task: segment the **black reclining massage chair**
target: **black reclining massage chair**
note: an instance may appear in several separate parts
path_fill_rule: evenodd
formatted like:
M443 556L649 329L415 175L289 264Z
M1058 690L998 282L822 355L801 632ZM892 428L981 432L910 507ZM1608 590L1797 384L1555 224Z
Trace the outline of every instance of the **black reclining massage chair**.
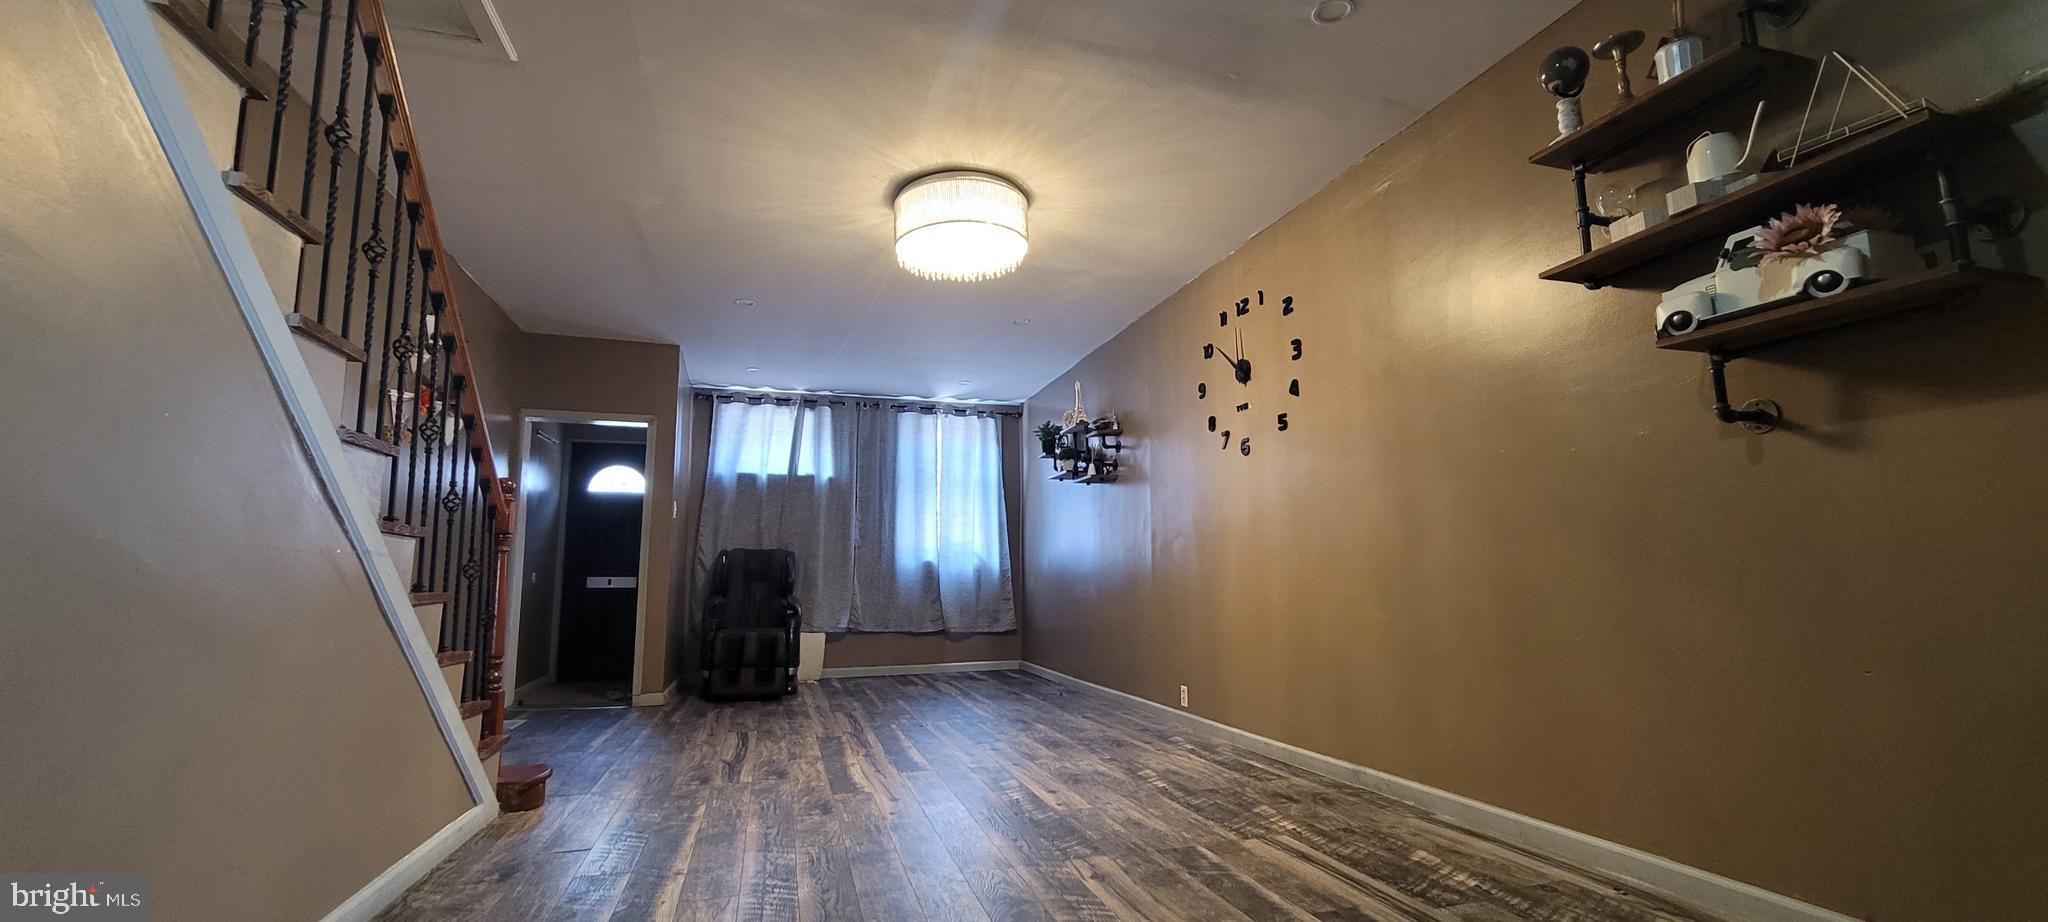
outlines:
M713 698L770 697L794 693L798 663L799 606L793 594L796 575L794 554L789 550L736 548L721 551L712 569L704 625L703 695Z

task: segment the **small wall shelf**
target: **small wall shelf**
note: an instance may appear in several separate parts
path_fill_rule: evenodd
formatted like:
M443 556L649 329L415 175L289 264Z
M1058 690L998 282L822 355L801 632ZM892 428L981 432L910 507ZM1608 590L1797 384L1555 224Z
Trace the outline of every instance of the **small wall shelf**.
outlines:
M1567 170L1593 167L1692 112L1731 95L1754 82L1775 79L1819 66L1813 58L1741 43L1710 54L1700 64L1669 81L1655 85L1624 104L1592 120L1529 157L1532 164Z
M1708 323L1689 333L1659 338L1656 346L1661 349L1722 354L1731 358L1746 350L1828 328L1941 303L1982 287L1996 285L2039 286L2040 278L1970 265L1950 265L1862 286L1832 297L1800 300L1789 304L1735 314L1722 321Z
M1118 479L1121 455L1123 430L1112 417L1104 420L1083 420L1060 430L1045 458L1053 462L1057 472L1047 480L1078 483L1086 485L1114 483ZM1054 453L1067 449L1078 452L1079 458L1063 461Z
M1786 209L1802 197L1824 195L1851 179L1858 183L1920 163L1919 155L1934 154L1948 145L1983 138L1993 127L1966 118L1924 110L1816 155L1787 170L1763 174L1755 184L1680 214L1650 228L1542 271L1542 279L1595 285L1694 243L1723 236L1760 223L1760 217Z

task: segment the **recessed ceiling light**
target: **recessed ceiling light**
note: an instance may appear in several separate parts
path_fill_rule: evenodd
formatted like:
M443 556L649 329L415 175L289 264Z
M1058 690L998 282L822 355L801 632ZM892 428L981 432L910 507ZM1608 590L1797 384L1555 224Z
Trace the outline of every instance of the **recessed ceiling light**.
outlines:
M756 373L761 370L759 367L749 366L743 370L750 373Z
M1033 322L1028 317L1011 321L1013 325L1024 326L1029 325Z
M756 301L748 298L737 298L733 303L737 306L744 308L752 307L756 305Z
M972 384L972 382L968 380L962 380L957 383L962 386L968 386Z
M1357 9L1354 0L1321 0L1312 7L1310 14L1311 20L1320 25L1328 25L1337 23L1349 17Z

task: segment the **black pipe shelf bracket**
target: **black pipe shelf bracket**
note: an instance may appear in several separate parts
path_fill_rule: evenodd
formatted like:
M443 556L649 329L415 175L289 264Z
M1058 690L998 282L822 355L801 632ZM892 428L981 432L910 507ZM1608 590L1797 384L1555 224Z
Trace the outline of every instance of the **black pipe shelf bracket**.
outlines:
M1725 374L1726 357L1720 351L1710 351L1708 355L1709 371L1713 392L1713 412L1720 422L1738 425L1755 435L1772 432L1783 418L1782 409L1775 401L1759 398L1748 400L1738 409L1729 403Z

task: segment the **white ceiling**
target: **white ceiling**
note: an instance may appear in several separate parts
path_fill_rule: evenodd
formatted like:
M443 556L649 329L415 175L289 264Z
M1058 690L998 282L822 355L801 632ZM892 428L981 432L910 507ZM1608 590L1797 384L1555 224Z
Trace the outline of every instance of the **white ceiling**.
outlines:
M399 51L449 249L527 331L681 343L695 382L940 397L1023 399L1572 6L1573 0L1362 0L1355 16L1331 27L1311 23L1309 0L496 0L517 64L402 47ZM918 280L893 264L890 189L939 166L979 166L1018 178L1032 196L1030 255L1015 275L978 284Z

